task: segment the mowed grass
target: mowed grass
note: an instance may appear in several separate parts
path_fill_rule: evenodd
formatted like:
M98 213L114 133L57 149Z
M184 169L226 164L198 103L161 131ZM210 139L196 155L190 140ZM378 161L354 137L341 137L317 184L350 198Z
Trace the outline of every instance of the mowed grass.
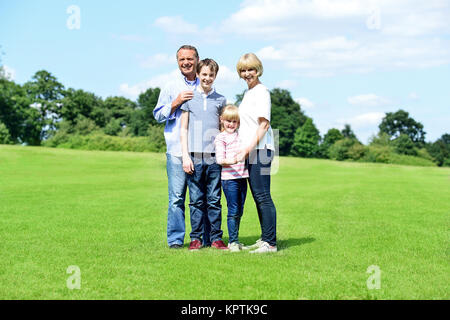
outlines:
M293 158L280 158L278 170L272 177L272 193L277 209L278 253L253 256L247 252L236 253L222 252L208 248L192 253L186 249L169 250L166 243L167 185L164 154L81 151L30 147L0 146L0 299L346 299L449 299L449 251L450 169L339 162ZM242 243L253 243L261 234L253 200L249 192L240 232ZM81 272L81 288L72 290L67 287L68 266L78 266ZM371 265L381 269L380 289L370 289L366 283L373 274L366 272ZM223 197L223 217L224 241L228 240L226 225L226 203ZM190 229L187 210L187 244Z

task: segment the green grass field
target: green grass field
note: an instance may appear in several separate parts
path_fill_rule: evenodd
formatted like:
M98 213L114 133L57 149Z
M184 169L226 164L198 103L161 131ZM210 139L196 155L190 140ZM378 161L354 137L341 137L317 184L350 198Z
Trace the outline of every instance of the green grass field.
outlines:
M278 253L257 256L244 252L237 253L221 252L208 248L193 253L186 250L169 250L166 243L167 185L164 154L83 151L30 147L0 146L0 299L413 299L449 299L449 275L450 169L312 160L296 158L281 158L279 170L272 178L272 194L278 211ZM249 192L239 238L245 243L253 243L261 233L253 200ZM81 289L68 289L68 266L77 266L81 272ZM366 283L372 274L366 272L371 265L381 269L380 289L370 289ZM224 241L228 240L226 225L226 204L223 198L223 217ZM187 244L190 226L187 218Z

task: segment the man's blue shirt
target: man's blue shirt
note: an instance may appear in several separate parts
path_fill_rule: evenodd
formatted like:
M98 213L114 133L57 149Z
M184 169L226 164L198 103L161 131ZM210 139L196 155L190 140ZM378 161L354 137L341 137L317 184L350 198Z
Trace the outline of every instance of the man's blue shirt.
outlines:
M172 103L182 91L191 90L195 91L199 84L199 80L198 78L194 81L189 81L180 73L178 77L167 83L161 91L159 97L157 104L153 111L154 118L160 123L166 122L164 133L168 153L174 156L182 156L180 137L181 110L179 106L174 113L170 114L172 107Z

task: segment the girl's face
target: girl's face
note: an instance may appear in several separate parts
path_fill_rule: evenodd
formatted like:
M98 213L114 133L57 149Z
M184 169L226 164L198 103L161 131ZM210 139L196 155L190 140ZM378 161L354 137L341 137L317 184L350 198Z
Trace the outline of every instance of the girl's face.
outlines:
M239 125L239 121L235 120L228 120L222 119L222 124L224 128L224 130L228 133L234 133L237 129Z

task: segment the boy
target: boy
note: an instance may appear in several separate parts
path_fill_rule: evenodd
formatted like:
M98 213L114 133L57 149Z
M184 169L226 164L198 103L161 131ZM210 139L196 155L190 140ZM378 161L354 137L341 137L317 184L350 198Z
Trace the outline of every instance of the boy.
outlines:
M206 219L211 224L210 238L212 242L211 246L223 250L228 249L222 240L221 219L221 167L215 162L214 143L215 137L219 132L219 117L221 109L227 104L225 97L217 93L212 86L219 70L218 64L213 59L204 59L197 64L197 76L201 83L194 92L193 99L182 104L181 127L180 136L181 140L183 169L187 174L187 181L189 189L191 226L192 230L190 234L191 242L188 250L199 250L202 246L202 229Z

